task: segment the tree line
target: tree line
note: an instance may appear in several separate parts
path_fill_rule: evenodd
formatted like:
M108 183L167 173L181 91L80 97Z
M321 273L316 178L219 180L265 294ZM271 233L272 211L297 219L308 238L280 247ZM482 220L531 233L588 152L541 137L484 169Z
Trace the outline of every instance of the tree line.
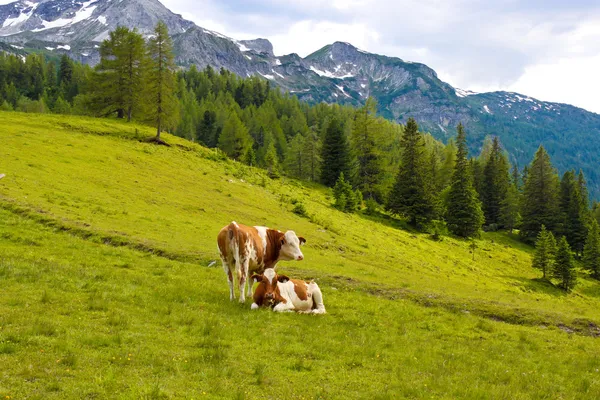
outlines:
M533 244L544 229L565 240L578 258L584 258L586 243L593 243L593 221L600 219L600 206L596 203L590 206L585 178L582 172L566 171L561 179L542 145L529 165L521 169L511 164L498 138L487 138L478 156L469 157L464 127L459 124L456 137L445 145L420 130L414 118L402 125L384 119L377 115L377 102L370 97L361 108L324 103L311 105L272 86L269 81L258 77L241 78L223 69L217 71L209 67L199 70L194 66L187 70L177 69L173 61L172 44L165 25L161 22L147 41L135 30L119 27L100 45L100 62L94 69L74 62L65 55L58 59L48 59L36 53L23 58L0 53L0 108L7 110L89 115L149 123L157 128L157 141L165 130L208 147L217 148L235 160L266 169L272 177L286 175L303 180L321 183L332 188L336 207L347 212L357 212L366 205L369 210L380 208L422 230L441 229L464 238L477 236L481 229L518 229L521 240Z

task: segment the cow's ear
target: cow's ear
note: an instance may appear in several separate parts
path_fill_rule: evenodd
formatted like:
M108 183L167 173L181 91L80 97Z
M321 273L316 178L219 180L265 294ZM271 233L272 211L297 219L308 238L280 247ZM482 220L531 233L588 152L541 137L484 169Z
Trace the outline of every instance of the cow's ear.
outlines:
M284 275L278 275L278 278L277 278L279 282L284 283L288 281L289 281L289 277L288 277Z
M305 244L306 243L306 239L302 237L298 237L300 244L301 245Z
M262 275L257 274L253 274L251 277L251 280L255 281L253 282L258 282L262 281Z

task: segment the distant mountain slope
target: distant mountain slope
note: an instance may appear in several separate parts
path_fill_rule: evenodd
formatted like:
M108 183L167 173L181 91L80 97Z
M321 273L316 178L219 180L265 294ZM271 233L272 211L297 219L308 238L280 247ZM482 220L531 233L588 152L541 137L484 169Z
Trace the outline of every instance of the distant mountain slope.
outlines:
M165 21L173 37L177 63L183 67L195 64L201 68L208 66L227 69L243 77L259 75L308 102L334 102L359 106L371 95L378 100L380 113L387 118L403 123L412 115L423 129L442 139L454 136L456 126L460 121L468 128L470 149L477 153L486 135L498 135L515 163L522 167L529 163L540 142L546 146L556 166L562 171L568 168L582 168L589 179L591 193L600 198L600 175L596 170L596 160L600 155L600 115L567 105L540 101L521 94L500 92L478 94L455 88L439 79L435 71L423 64L365 52L348 43L335 42L302 59L296 53L277 57L270 42L266 39L238 40L201 28L170 11L157 0L92 0L88 1L56 0L22 1L0 6L0 40L13 46L6 49L64 53L81 62L95 64L98 60L98 44L118 25L136 28L147 37L158 20Z

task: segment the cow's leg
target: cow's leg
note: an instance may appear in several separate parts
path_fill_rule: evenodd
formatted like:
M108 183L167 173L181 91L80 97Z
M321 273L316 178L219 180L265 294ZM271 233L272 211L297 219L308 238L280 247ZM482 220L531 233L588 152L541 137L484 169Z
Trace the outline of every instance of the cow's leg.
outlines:
M241 270L239 276L239 283L240 295L239 302L244 304L245 300L245 289L248 276L249 268L249 261L248 259L244 259L240 266Z
M317 284L313 283L311 284L312 288L312 298L314 303L314 307L315 307L312 311L312 313L317 314L324 314L326 313L325 306L324 306L322 293L320 289Z
M233 275L232 271L230 267L230 263L229 263L223 259L222 260L223 268L227 276L230 294L230 300L234 300L235 299L234 286L234 282Z
M286 303L280 302L273 308L273 311L278 312L289 312L293 311L294 308L291 302Z
M247 279L247 286L248 284L247 292L247 296L248 298L252 298L253 296L253 290L254 280L250 279ZM246 275L247 276L249 275L249 271Z

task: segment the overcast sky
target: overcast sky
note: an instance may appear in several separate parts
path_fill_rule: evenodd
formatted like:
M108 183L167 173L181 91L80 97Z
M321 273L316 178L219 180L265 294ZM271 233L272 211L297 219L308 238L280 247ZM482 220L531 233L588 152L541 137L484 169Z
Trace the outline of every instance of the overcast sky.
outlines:
M367 51L424 63L436 70L441 79L456 87L478 91L505 90L519 92L542 100L569 103L600 114L600 0L533 0L529 1L507 0L326 0L161 0L167 7L202 26L237 39L264 37L273 43L276 56L295 52L303 57L333 41L345 41Z

